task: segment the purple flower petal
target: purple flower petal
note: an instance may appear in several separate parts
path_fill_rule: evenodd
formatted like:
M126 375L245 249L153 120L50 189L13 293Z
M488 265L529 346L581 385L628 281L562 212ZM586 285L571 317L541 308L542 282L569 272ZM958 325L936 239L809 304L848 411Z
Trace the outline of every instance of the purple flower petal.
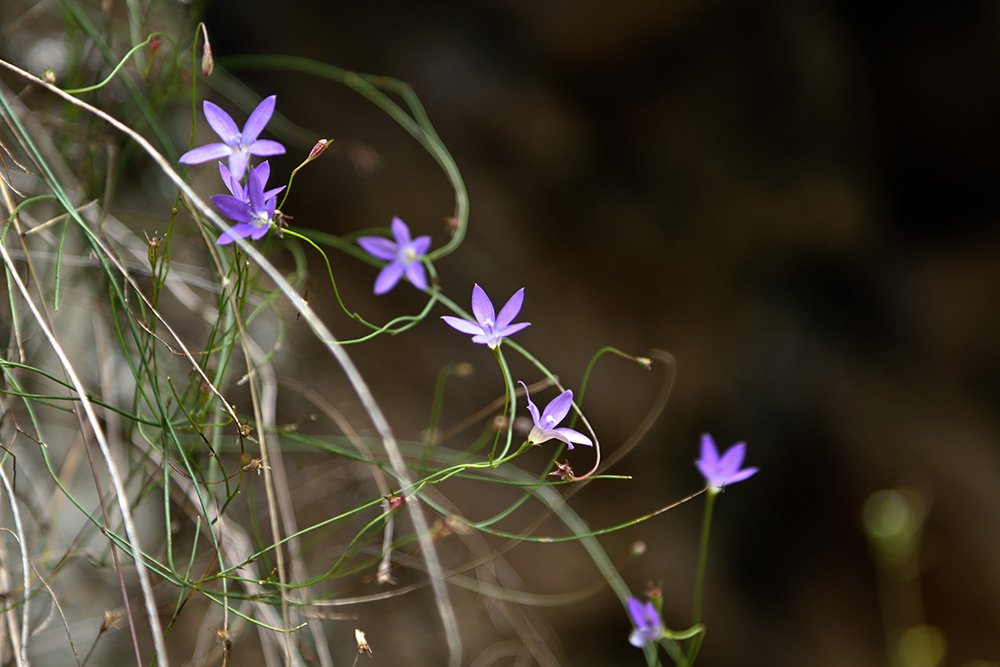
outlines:
M223 141L231 146L234 144L236 137L239 133L239 129L229 114L213 103L206 100L203 104L203 109L206 120L210 126Z
M590 438L582 433L573 429L566 427L560 427L553 430L564 438L564 442L567 442L569 449L573 449L573 443L582 445L591 446L593 444Z
M274 94L263 99L251 113L243 129L241 140L244 146L248 146L254 143L270 119L273 113L276 99Z
M258 139L247 148L247 152L253 155L264 157L284 154L286 151L285 147L279 142L271 140L262 140Z
M280 186L280 187L265 191L263 194L265 200L273 199L284 190L286 186Z
M543 411L542 416L542 421L545 422L544 426L551 429L561 422L567 415L572 405L573 395L572 390L566 390L550 402Z
M219 163L220 175L224 183L235 198L244 200L245 192L241 184L235 179L233 177L231 173L224 163L220 161Z
M478 284L474 284L472 295L472 309L473 313L480 325L486 327L488 322L491 325L495 323L495 312L493 304L482 288Z
M718 451L711 435L706 433L702 435L701 446L701 461L706 465L715 468L719 458Z
M262 192L270 176L270 166L268 161L264 161L252 170L257 174L257 175L262 187L261 186Z
M213 203L225 216L233 220L243 223L250 223L252 220L251 212L247 202L228 195L212 195L211 199Z
M524 322L505 327L500 331L498 332L500 336L505 337L512 335L528 327L532 323Z
M716 473L715 468L708 465L702 460L700 459L695 462L698 469L709 485L715 485Z
M405 264L405 271L407 278L417 289L424 290L427 288L427 281L424 266L418 260Z
M746 442L735 443L731 448L729 448L718 462L717 467L720 473L729 476L739 470L745 456Z
M627 604L628 612L633 625L638 626L644 626L646 623L646 604L634 597L629 597Z
M758 472L759 468L755 467L750 467L738 471L728 477L725 481L726 484L733 484L747 479Z
M481 335L484 333L482 327L479 325L470 321L456 317L450 316L441 316L441 318L446 324L459 331L466 334Z
M376 279L374 289L374 294L384 294L393 288L398 282L403 274L404 268L401 262L393 261L384 267L380 272Z
M269 173L269 166L267 162L263 162L262 164L251 170L248 178L247 189L247 193L251 208L256 212L262 212L267 210L267 203L264 197L263 191L266 184L266 178Z
M523 381L519 381L525 392L525 396L527 404L527 408L531 416L535 426L540 426L540 415L537 407L531 399L527 385Z
M210 161L224 158L230 155L232 151L230 147L223 143L211 143L190 150L184 153L179 159L180 163L189 165L200 164Z
M431 238L428 236L420 236L412 241L411 248L418 258L426 254L431 244Z
M370 236L357 238L358 245L369 254L379 259L386 260L391 260L395 259L398 252L398 247L396 243L386 238Z
M411 237L408 226L399 217L393 217L391 224L391 231L395 239L397 244L401 247L409 246L411 242Z
M243 151L236 151L230 153L228 160L230 171L235 179L242 180L249 160L249 155Z
M521 288L508 300L499 313L496 319L496 324L498 329L502 329L511 323L521 309L524 298L524 288Z
M255 225L248 223L242 223L232 226L231 231L222 233L216 241L217 245L227 245L233 242L236 237L241 238L245 238L252 235L257 228Z
M249 235L254 241L258 240L264 236L270 231L271 226L270 224L266 224L260 226L253 232Z

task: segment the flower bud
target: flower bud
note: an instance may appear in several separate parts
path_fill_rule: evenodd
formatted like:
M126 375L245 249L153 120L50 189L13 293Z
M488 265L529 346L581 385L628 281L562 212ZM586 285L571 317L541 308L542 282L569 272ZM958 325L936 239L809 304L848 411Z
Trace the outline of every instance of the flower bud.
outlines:
M331 142L331 140L323 139L319 139L310 151L306 161L309 162L321 156L326 150Z
M205 77L209 77L214 69L214 60L210 43L206 40L203 47L203 52L201 62L202 75Z

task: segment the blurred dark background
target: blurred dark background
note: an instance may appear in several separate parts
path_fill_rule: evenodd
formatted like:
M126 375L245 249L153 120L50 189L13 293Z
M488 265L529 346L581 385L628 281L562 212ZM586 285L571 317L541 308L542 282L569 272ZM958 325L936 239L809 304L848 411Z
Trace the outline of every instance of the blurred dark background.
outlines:
M699 487L694 465L700 432L712 431L721 446L745 439L760 475L727 491L717 505L705 616L709 629L701 660L710 665L886 665L886 645L911 622L931 625L936 643L907 664L1000 665L1000 310L1000 196L1000 4L993 2L650 1L296 2L291 6L219 0L210 5L207 21L217 57L246 52L299 54L358 71L394 76L412 84L466 179L472 210L467 243L438 266L446 291L464 305L475 280L500 302L522 285L528 289L523 316L534 324L517 339L575 387L592 352L605 343L639 354L656 347L675 354L679 370L673 398L650 436L613 471L636 476L632 482L598 482L576 496L572 504L596 528L657 508ZM428 156L381 112L340 86L304 76L242 70L237 76L261 95L277 92L279 112L310 132L275 169L291 170L318 136L337 140L327 156L304 172L287 207L296 224L340 233L386 225L395 214L442 245L454 203L446 180ZM414 437L425 422L435 375L443 364L470 360L477 372L450 395L444 420L454 422L496 396L498 379L489 355L431 319L413 332L352 350L400 432ZM662 581L667 622L681 628L688 622L701 504L694 503L601 541L617 561L641 538L649 550L623 572L634 591ZM916 567L923 601L891 614L894 586L913 586L878 566L862 524L862 506L873 491L898 487L926 513ZM630 626L613 596L606 591L571 605L534 612L555 631L554 652L565 665L643 664L642 656L625 642ZM597 366L586 410L609 453L631 432L656 394L659 377L613 359ZM579 546L525 545L508 554L531 591L558 592L583 588L597 576ZM370 296L373 270L343 257L338 268L351 304L377 320L419 308L419 295L405 284L383 299ZM379 658L405 664L405 640L372 622L368 635ZM514 362L515 378L539 379L526 363ZM590 464L588 451L570 455L578 472ZM337 331L350 335L349 324L330 310ZM321 304L324 284L317 277L312 302ZM438 630L427 613L427 635Z

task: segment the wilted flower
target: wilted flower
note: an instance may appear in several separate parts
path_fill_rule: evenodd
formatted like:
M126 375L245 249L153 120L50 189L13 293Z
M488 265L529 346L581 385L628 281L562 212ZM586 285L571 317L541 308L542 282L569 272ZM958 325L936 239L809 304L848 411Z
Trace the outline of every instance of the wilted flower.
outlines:
M275 214L276 197L285 187L264 191L270 172L269 163L265 161L250 171L246 187L242 186L226 166L220 162L219 166L222 179L233 195L214 195L210 198L223 214L237 222L230 231L220 235L215 243L222 245L232 243L236 237L258 240L264 236L270 228Z
M713 439L708 433L702 435L701 448L701 458L696 461L696 465L708 484L713 489L720 489L724 487L747 479L752 476L758 471L757 467L741 468L745 456L746 446L745 442L740 442L733 445L720 457Z
M420 260L430 247L431 240L429 236L422 236L412 239L407 224L397 217L393 217L391 228L395 241L380 237L368 236L357 238L358 244L367 252L377 258L389 261L376 278L374 289L375 294L384 294L393 288L405 273L406 277L416 288L423 290L427 288L427 281L424 267Z
M272 95L263 99L250 115L241 133L230 115L213 103L207 100L202 104L206 120L222 141L201 146L186 152L180 157L179 162L188 165L199 164L213 160L228 158L229 171L236 180L242 180L251 155L262 156L271 156L285 153L285 147L277 141L257 139L270 119L274 111L276 96Z
M574 447L574 443L583 445L592 446L592 442L589 437L573 429L566 427L557 428L558 424L567 416L572 405L573 395L572 390L566 390L550 402L540 414L536 405L531 401L527 387L523 382L519 382L524 388L528 409L534 424L528 436L528 441L534 444L540 444L551 439L555 439L565 443L571 451Z
M664 627L660 615L653 602L649 601L644 603L634 597L629 597L627 602L628 612L634 628L629 637L630 644L636 647L641 648L662 638L664 631Z
M492 349L496 349L504 338L528 327L531 323L510 324L522 307L524 295L524 288L520 289L510 298L497 315L492 302L479 285L475 283L472 295L472 310L477 322L450 316L442 316L443 320L450 326L463 333L470 334L474 343L485 344Z

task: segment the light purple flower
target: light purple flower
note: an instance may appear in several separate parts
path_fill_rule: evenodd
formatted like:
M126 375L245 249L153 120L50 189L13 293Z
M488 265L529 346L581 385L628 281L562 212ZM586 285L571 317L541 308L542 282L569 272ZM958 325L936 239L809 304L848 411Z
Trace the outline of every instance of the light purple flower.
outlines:
M257 139L272 116L275 105L276 95L271 95L262 100L250 115L241 132L236 125L231 116L213 103L206 100L203 104L205 119L223 142L207 144L193 149L183 154L179 159L179 163L191 165L228 158L229 171L236 180L242 180L251 155L262 156L269 156L285 154L285 147L277 141Z
M220 235L216 242L219 246L232 243L236 237L258 240L266 234L272 225L276 206L276 197L285 187L264 191L270 172L269 162L265 162L250 170L246 187L242 186L228 168L220 161L219 166L222 179L232 195L213 195L211 199L217 208L225 215L238 223L232 226L231 230Z
M696 465L708 484L713 489L720 489L727 485L745 480L754 475L758 471L757 467L741 468L745 456L746 448L745 442L740 442L733 445L720 457L713 439L708 433L702 435L701 448L701 458L696 461Z
M664 627L660 615L653 602L649 601L645 603L634 597L629 597L627 602L628 612L633 624L634 628L629 637L630 644L638 648L642 648L651 643L659 641L663 637Z
M558 440L566 444L570 450L574 449L574 443L583 445L592 446L592 442L589 437L573 429L566 427L557 428L558 424L566 417L572 406L573 394L571 390L566 390L550 402L540 414L536 405L532 402L526 385L519 381L525 391L528 409L533 421L533 426L528 436L528 441L537 445L552 439Z
M423 290L427 288L427 280L424 267L420 260L430 247L431 240L429 236L422 236L412 239L407 225L399 217L394 217L390 227L395 241L380 237L368 236L358 238L357 242L365 251L377 258L389 261L376 278L374 289L374 294L383 294L391 290L404 275L416 288Z
M475 283L472 295L472 310L477 322L450 316L441 316L446 323L459 331L473 336L472 341L478 344L485 344L492 349L496 349L504 338L522 330L531 324L526 322L511 324L521 308L524 296L524 287L517 291L496 315L493 303L479 285Z

